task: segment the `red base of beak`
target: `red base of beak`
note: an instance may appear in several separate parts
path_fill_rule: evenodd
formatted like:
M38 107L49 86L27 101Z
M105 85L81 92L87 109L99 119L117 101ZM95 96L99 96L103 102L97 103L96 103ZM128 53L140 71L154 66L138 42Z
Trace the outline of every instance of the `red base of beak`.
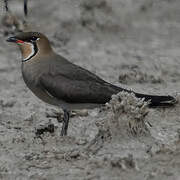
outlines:
M16 43L23 43L25 42L21 40L17 40Z

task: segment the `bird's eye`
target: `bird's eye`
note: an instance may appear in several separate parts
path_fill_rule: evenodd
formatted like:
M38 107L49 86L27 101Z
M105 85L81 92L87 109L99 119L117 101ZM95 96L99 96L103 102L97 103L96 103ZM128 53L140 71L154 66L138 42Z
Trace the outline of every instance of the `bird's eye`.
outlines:
M33 36L31 39L31 40L36 41L37 39L37 37Z

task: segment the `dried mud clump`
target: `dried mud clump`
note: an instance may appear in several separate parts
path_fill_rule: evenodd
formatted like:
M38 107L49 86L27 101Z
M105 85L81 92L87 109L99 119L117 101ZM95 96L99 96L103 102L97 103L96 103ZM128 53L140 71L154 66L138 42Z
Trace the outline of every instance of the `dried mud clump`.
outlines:
M140 67L136 66L123 65L120 72L121 72L119 76L119 82L125 84L142 83L146 83L159 84L164 82L161 75L156 75L147 73L142 71Z
M112 9L111 5L105 0L100 0L98 1L94 0L88 1L90 0L83 0L80 5L81 14L80 23L83 27L87 27L89 29L95 31L93 30L98 29L102 31L116 31L116 33L118 28L119 28L118 24L118 20L112 15L114 15Z
M96 9L94 8L99 9L110 10L107 4L106 0L101 0L95 1L97 0L88 1L90 0L84 0L86 1L83 0L81 3L81 7L85 9L86 11L90 11Z
M124 158L120 157L116 158L118 157L116 157L109 162L111 162L111 166L113 167L117 167L125 170L128 169L134 169L138 170L139 168L137 167L137 163L134 158L132 154L128 154L128 156L126 157L122 157Z
M55 46L59 46L62 47L67 45L71 39L73 33L76 31L77 25L73 19L69 19L71 20L65 20L61 22L61 23L55 32L53 36L55 40L52 42Z
M109 126L112 138L114 137L118 137L120 135L131 135L136 136L141 134L145 134L149 133L148 126L147 128L148 122L146 121L146 117L149 111L148 110L148 102L144 102L144 100L142 99L136 98L134 94L132 93L128 93L123 91L123 92L118 93L117 95L113 95L111 100L110 101L107 105L109 107L110 111L110 117L108 121L108 126Z
M42 135L47 132L52 133L56 132L55 131L55 127L53 123L48 123L50 124L42 126L38 128L37 128L35 133L36 135L36 137L40 137Z

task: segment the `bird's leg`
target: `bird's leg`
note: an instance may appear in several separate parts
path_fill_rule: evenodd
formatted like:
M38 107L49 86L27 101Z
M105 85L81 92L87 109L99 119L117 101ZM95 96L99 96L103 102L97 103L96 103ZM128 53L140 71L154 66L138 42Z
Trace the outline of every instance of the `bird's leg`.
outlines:
M28 14L28 0L24 0L24 14L23 27L24 29L28 28L27 16Z
M24 13L27 18L28 10L27 5L28 1L29 0L24 0Z
M4 0L5 8L7 13L9 11L8 6L8 0Z
M64 109L64 113L63 122L61 123L63 123L61 131L61 136L63 136L67 135L68 126L69 122L69 118L70 114L69 111L68 111Z

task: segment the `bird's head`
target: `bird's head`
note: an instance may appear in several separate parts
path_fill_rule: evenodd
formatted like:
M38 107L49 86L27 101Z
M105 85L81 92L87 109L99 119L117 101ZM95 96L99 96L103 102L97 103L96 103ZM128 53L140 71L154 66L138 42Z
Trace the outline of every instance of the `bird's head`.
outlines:
M12 37L10 37L6 40L9 42L12 42L17 44L20 48L22 54L23 60L23 61L27 61L32 59L33 57L41 55L41 56L45 55L49 53L51 53L52 49L50 45L50 43L46 36L41 33L37 32L22 32Z

